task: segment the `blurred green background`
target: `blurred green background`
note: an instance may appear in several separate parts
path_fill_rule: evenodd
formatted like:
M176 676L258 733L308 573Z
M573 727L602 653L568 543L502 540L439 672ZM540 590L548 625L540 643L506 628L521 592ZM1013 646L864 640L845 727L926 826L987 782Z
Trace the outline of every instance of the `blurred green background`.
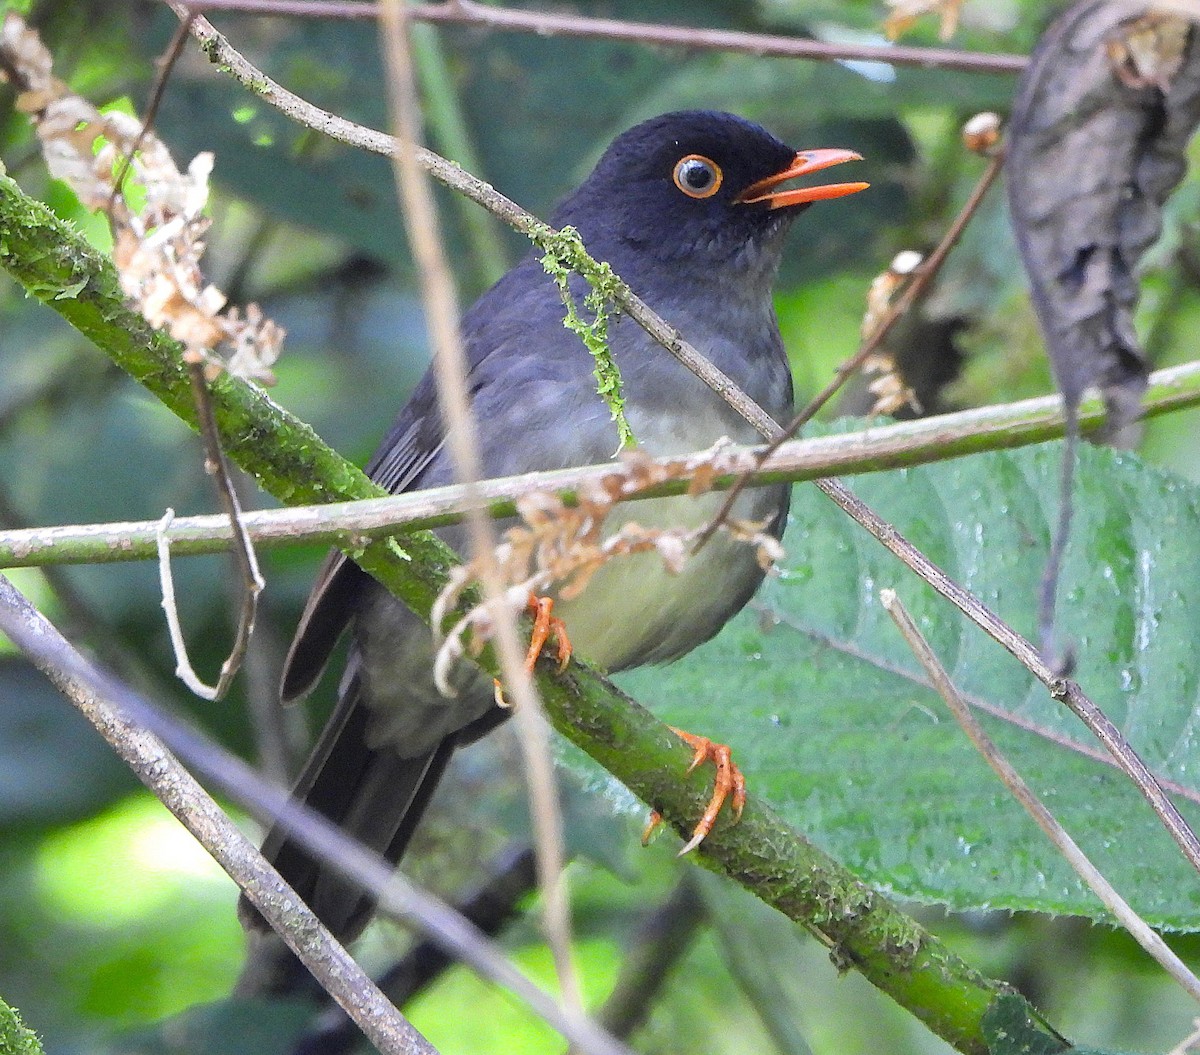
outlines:
M794 146L849 146L862 152L872 192L813 211L791 239L776 302L802 400L856 347L865 287L901 248L929 250L984 167L958 145L960 122L982 108L1007 112L1016 78L856 63L812 63L458 28L419 28L414 41L430 143L541 216L580 179L615 133L656 112L694 106L732 110L760 121ZM246 1008L224 1002L242 956L233 885L132 778L66 703L0 641L0 991L55 1052L287 1052L310 1018L308 1007ZM201 149L216 152L208 276L236 302L256 301L289 332L272 395L353 460L364 461L424 368L428 353L388 165L294 126L220 74L190 46L171 78L156 125L181 166ZM578 760L566 779L578 960L589 1005L602 1004L649 915L685 883L694 929L633 1041L640 1052L931 1053L949 1049L855 975L838 976L825 951L739 891L675 860L668 840L637 850L640 811ZM72 330L6 279L0 281L0 521L11 526L150 518L215 509L196 438ZM119 673L279 775L295 763L328 702L329 685L305 713L276 714L273 695L280 661L320 554L310 547L265 554L268 588L253 649L235 692L222 704L197 704L175 681L153 567L132 565L14 573L13 578L70 635ZM1186 1035L1194 1009L1121 934L1077 917L978 910L953 914L929 904L913 910L983 971L1016 983L1065 1034L1095 1045L1162 1051ZM1046 393L1052 387L999 193L992 193L919 314L890 343L930 411ZM478 863L530 838L513 746L503 734L460 757L410 856L417 877L449 897L478 879ZM174 20L161 4L65 0L21 5L55 55L57 74L95 103L143 110ZM370 24L224 15L213 20L260 68L317 105L376 128L387 125L376 35ZM610 0L557 6L586 14L880 42L881 2ZM1198 184L1187 181L1168 204L1164 237L1149 257L1138 326L1158 366L1195 358ZM454 968L407 1009L443 1052L552 1052L562 1045L509 998ZM224 559L176 561L184 621L199 670L213 672L228 646L234 601ZM521 239L446 194L439 198L464 305L524 251ZM105 245L105 227L46 176L35 141L7 86L0 85L0 155L11 176ZM990 52L1028 52L1055 5L1037 0L966 3L956 46ZM1194 481L1199 475L1191 414L1147 424L1138 447L1144 459ZM527 971L552 985L550 958L528 913L501 939ZM383 924L365 938L364 958L375 966L393 961L408 939ZM853 385L838 411L859 415L870 403ZM1200 943L1184 933L1172 940L1183 956L1200 961ZM936 44L936 25L922 24L905 42ZM247 505L268 502L247 483Z

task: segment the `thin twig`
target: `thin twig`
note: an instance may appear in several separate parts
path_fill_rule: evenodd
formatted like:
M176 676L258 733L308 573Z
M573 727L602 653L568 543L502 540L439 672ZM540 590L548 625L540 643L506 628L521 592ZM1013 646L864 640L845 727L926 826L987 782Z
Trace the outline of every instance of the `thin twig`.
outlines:
M175 674L191 692L203 699L211 701L216 698L215 689L205 683L196 673L190 662L185 639L180 621L171 568L171 558L168 532L175 515L173 509L168 508L159 523L158 534L158 558L161 604L166 620L170 639L176 663Z
M407 39L407 17L403 0L388 0L379 10L393 115L399 133L394 161L398 189L418 271L433 345L439 399L447 427L447 439L458 478L473 499L466 511L472 559L479 570L492 623L504 682L516 708L517 726L525 762L543 902L543 922L569 1015L583 1018L583 1004L573 963L562 824L546 722L533 682L524 665L516 618L505 601L505 585L495 557L496 535L475 489L484 475L477 430L467 390L467 365L458 324L458 309L451 275L439 236L436 209L425 175L416 155L419 138L419 107Z
M512 992L571 1043L598 1055L631 1055L628 1049L589 1021L564 1014L558 1001L505 959L484 936L439 899L419 889L380 856L366 849L321 815L293 800L287 791L266 781L256 770L195 729L163 713L80 655L12 584L0 574L0 629L90 720L138 776L225 869L299 957L382 1052L429 1055L434 1051L400 1016L356 964L174 756L182 760L257 818L281 825L306 850L378 898L380 912L429 937L488 980ZM399 1046L395 1036L416 1037L408 1047Z
M501 31L533 33L545 38L558 36L619 41L655 46L739 53L756 56L833 61L865 61L976 73L1005 74L1019 73L1029 62L1024 55L975 53L951 49L906 46L832 43L780 35L592 18L563 12L514 9L461 0L437 4L413 4L409 9L410 19L438 24L465 25ZM262 15L350 19L375 19L378 5L347 0L195 0L188 5L197 11L238 11Z
M117 196L121 191L121 186L146 135L154 125L170 73L178 59L188 36L194 15L181 22L177 27L163 55L155 62L156 74L149 101L142 120L141 128L123 157L113 177L109 208L110 213Z
M1158 934L1135 912L1085 854L990 739L955 686L945 669L894 590L884 588L879 594L882 605L893 619L907 643L967 736L1011 793L1042 829L1064 858L1118 921L1131 935L1193 999L1200 1000L1200 982Z
M808 423L845 383L880 346L895 325L912 307L937 275L1002 168L1003 152L998 150L991 158L984 172L961 209L932 253L914 273L901 294L891 306L856 353L838 367L833 378L764 449L760 457L765 461L785 442L796 436L804 425ZM699 551L725 521L739 495L749 481L748 475L745 483L740 481L731 488L718 511L697 541L693 551Z
M235 640L230 653L222 666L215 692L217 700L223 696L240 666L252 635L257 611L257 598L265 586L252 542L246 529L240 501L232 479L213 412L204 365L200 358L185 357L188 365L205 454L205 470L213 476L221 503L233 528L234 558L242 577L243 594Z
M953 581L935 564L857 497L839 479L816 480L816 486L916 574L1007 650L1048 688L1052 697L1070 708L1099 740L1149 803L1194 868L1200 871L1200 841L1166 794L1156 778L1113 723L1082 691L1077 683L1061 677L1045 663L1036 647L1006 624L980 601Z
M157 541L162 602L176 659L176 673L192 692L204 699L212 701L223 697L240 667L252 634L257 611L257 599L265 584L259 569L252 541L243 519L239 500L232 483L207 392L203 360L199 357L187 357L187 365L204 445L206 471L213 476L231 528L234 555L243 577L242 603L234 642L229 655L222 665L217 684L210 687L198 677L188 658L186 645L179 619L170 564L169 529L174 518L174 511L170 509L159 523Z

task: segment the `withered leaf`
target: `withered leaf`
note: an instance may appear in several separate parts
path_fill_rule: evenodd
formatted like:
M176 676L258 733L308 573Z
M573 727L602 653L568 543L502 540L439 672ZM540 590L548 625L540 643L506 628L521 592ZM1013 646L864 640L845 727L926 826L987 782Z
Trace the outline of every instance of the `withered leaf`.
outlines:
M1139 259L1161 232L1161 206L1185 173L1184 151L1200 118L1200 50L1195 27L1183 19L1149 12L1150 4L1118 0L1085 0L1068 8L1045 32L1022 79L1009 128L1007 185L1016 238L1031 282L1032 296L1060 390L1069 406L1076 406L1088 385L1101 387L1109 408L1109 433L1136 419L1148 369L1131 320L1139 292L1135 272Z

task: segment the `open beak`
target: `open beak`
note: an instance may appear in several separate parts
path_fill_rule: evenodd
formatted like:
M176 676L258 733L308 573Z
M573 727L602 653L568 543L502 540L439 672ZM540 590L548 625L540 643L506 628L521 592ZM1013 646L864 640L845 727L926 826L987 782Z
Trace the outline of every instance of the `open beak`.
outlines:
M771 209L783 208L846 196L866 189L870 184L863 182L843 183L775 190L782 183L847 161L862 160L861 155L853 151L841 149L817 149L798 152L787 169L754 183L739 195L738 201L747 204L766 202Z

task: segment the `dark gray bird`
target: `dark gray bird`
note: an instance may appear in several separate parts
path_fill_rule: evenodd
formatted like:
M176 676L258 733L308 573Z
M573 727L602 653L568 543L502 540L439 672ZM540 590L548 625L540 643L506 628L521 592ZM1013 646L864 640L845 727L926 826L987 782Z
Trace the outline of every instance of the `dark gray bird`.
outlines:
M559 208L552 223L577 227L593 257L607 261L630 286L776 419L786 418L792 409L792 383L770 295L785 232L797 214L814 201L854 193L865 183L784 189L783 181L859 156L848 151L791 149L757 125L727 113L689 110L653 118L616 138L585 182ZM323 566L289 651L282 683L284 701L304 696L320 677L339 638L349 629L354 637L338 703L295 789L296 795L392 861L398 861L452 753L497 725L507 713L494 705L492 683L474 668L463 669L456 698L445 698L433 686L431 633L416 617L344 556L334 552ZM499 476L605 462L618 446L614 422L596 391L591 357L578 338L564 327L560 293L532 254L480 298L462 320L471 395L486 474ZM653 555L622 559L600 571L583 594L557 609L579 654L606 671L674 660L714 635L749 599L763 575L750 548L715 537L679 575L668 575ZM640 446L653 455L682 454L707 447L723 435L748 444L760 438L728 405L625 316L610 325L611 350L624 378L627 416ZM448 484L454 479L432 376L425 375L366 469L372 478L393 493ZM364 927L374 904L274 830L267 835L263 851L336 935L348 941ZM629 515L644 525L698 525L714 512L712 500L682 498L639 503ZM735 515L771 522L771 531L782 533L790 489L780 486L748 490ZM462 531L447 528L442 537L461 551ZM262 928L261 917L243 905L246 925Z

